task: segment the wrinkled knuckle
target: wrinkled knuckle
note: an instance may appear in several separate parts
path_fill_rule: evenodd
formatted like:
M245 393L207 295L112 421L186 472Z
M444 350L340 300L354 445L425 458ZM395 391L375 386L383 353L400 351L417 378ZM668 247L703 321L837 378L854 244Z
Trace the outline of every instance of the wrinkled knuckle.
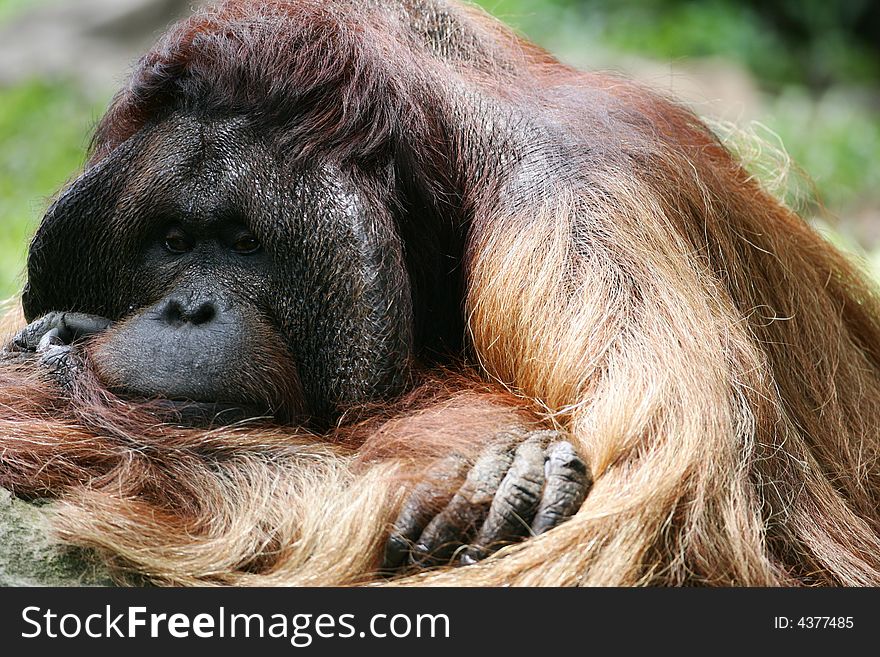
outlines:
M515 503L519 507L535 503L539 497L542 483L523 478L512 484L506 492L508 499Z

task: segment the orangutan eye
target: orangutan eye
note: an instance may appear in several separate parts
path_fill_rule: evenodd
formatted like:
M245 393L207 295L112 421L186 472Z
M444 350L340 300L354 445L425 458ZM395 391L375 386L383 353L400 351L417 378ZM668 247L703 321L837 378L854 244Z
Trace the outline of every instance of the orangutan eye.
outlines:
M193 247L193 241L180 227L172 227L165 233L163 244L166 250L174 254L182 254L191 251Z
M259 242L250 232L246 233L242 233L235 238L232 244L232 250L239 254L245 255L254 253L262 247Z

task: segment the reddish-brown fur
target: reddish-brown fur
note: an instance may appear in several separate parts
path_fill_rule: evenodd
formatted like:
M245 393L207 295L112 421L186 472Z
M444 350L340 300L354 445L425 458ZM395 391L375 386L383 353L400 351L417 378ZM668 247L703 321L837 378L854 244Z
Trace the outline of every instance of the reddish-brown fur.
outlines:
M591 465L596 482L578 516L544 535L510 547L478 565L412 576L405 583L497 584L713 584L717 585L880 584L880 325L874 286L800 219L765 192L692 113L625 80L570 70L473 9L413 0L383 10L378 3L236 0L177 26L146 56L97 129L90 165L94 166L150 120L160 119L177 93L238 112L258 112L278 132L288 158L368 159L384 152L390 135L407 134L411 169L468 224L465 282L469 360L460 374L431 377L401 402L319 437L288 427L254 424L201 431L177 427L163 409L117 399L87 369L69 399L31 364L0 368L0 484L23 496L57 497L56 526L64 539L101 550L121 575L133 570L163 584L358 584L374 577L389 524L407 488L450 451L473 455L497 428L520 421L564 429ZM494 135L473 108L488 105L508 112L535 133L535 153ZM445 6L448 40L431 44L419 6ZM506 148L521 167L509 169ZM475 157L473 141L489 149Z

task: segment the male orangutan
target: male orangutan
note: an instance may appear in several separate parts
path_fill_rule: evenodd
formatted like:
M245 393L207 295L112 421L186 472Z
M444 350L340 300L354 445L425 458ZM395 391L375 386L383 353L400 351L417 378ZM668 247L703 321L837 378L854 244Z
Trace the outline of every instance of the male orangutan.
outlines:
M175 25L143 59L98 126L86 167L50 207L30 247L22 320L8 338L0 366L0 484L22 498L54 498L56 531L69 543L97 549L120 579L135 573L159 584L342 584L374 581L466 585L684 584L743 585L880 585L880 306L868 281L791 211L769 196L691 112L620 78L574 71L474 8L443 0L228 0Z

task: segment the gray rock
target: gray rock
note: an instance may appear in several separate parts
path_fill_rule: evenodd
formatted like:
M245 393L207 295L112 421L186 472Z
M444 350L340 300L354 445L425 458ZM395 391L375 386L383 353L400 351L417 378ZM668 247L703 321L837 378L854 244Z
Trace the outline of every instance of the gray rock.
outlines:
M52 508L51 504L29 503L16 498L7 490L0 488L0 586L105 586L113 584L108 573L92 552L67 546L53 537L49 524L49 517Z

